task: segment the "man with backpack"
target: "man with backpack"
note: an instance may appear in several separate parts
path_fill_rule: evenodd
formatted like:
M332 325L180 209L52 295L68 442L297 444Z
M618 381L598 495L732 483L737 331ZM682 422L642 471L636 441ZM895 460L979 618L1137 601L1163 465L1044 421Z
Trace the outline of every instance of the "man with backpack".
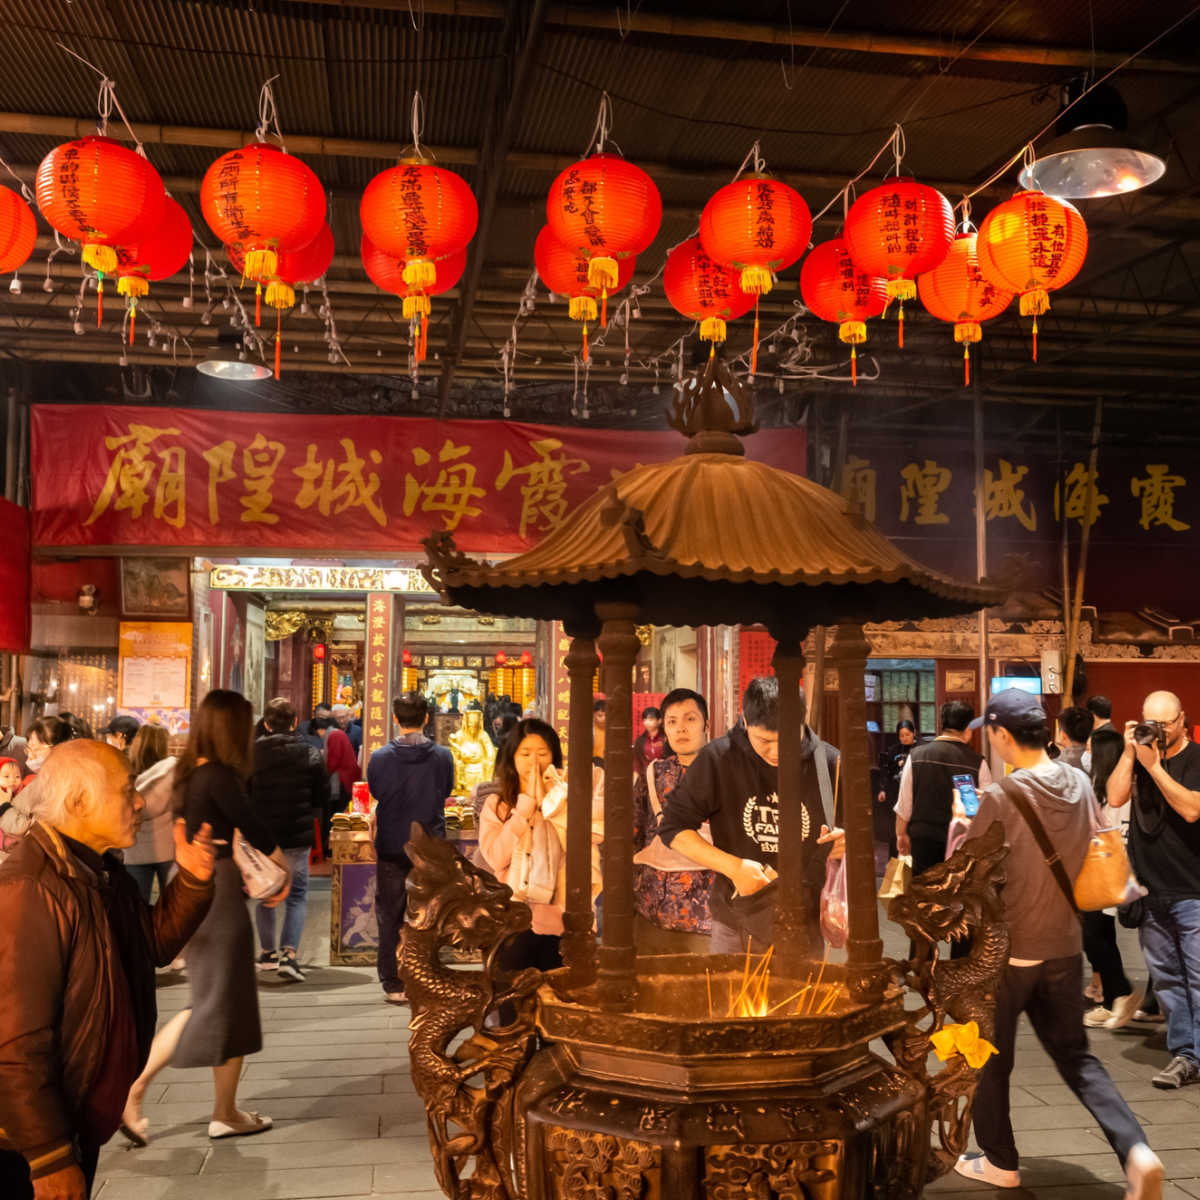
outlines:
M1090 1051L1083 1021L1081 926L1070 884L1081 870L1100 815L1089 780L1080 770L1052 759L1046 751L1053 737L1038 698L1015 688L991 696L985 714L971 724L986 727L991 747L1014 771L984 791L969 836L982 835L998 820L1003 824L1008 847L1002 896L1011 937L1009 961L997 988L994 1041L996 1050L981 1069L973 1113L975 1137L982 1153L962 1155L954 1169L962 1176L1004 1188L1020 1187L1019 1160L1009 1109L1009 1083L1014 1063L1015 1034L1021 1012L1026 1013L1038 1038L1063 1079L1096 1120L1123 1164L1131 1200L1158 1200L1162 1193L1163 1165L1146 1143L1145 1134L1101 1063Z

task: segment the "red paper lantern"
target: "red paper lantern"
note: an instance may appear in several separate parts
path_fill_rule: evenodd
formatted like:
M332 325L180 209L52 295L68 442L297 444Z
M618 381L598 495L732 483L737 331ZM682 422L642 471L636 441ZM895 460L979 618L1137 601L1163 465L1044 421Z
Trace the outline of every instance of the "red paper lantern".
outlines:
M115 246L136 240L141 231L153 230L161 220L166 195L159 175L146 159L109 138L93 136L58 145L40 162L34 187L38 205L47 222L63 236L83 243L82 260L101 274L113 273L117 265Z
M568 297L568 313L571 319L582 322L582 355L584 362L589 360L588 323L596 320L598 315L597 297L622 290L631 280L636 269L636 258L623 258L619 260L615 282L610 289L600 288L590 282L591 262L555 236L550 226L546 225L540 231L535 243L535 265L540 280L550 291Z
M526 651L521 654L520 662L523 667L528 667L532 665L532 655L530 651Z
M978 240L978 266L983 276L997 287L1020 294L1020 315L1033 317L1033 361L1037 360L1037 317L1050 309L1049 292L1065 286L1080 270L1086 257L1088 238L1086 226L1078 210L1068 202L1036 191L1023 191L997 206L980 224Z
M803 303L820 319L838 323L838 336L841 341L851 346L852 383L857 386L857 346L867 341L866 320L881 314L887 305L887 284L882 277L871 275L859 268L852 259L844 239L834 238L814 248L806 258L801 270L800 284Z
M404 666L410 666L412 662L413 658L412 652L409 648L405 647L402 653L402 662Z
M635 257L652 243L661 225L662 205L660 193L650 176L640 168L616 155L598 153L576 163L560 173L551 186L547 201L547 221L554 238L589 262L588 283L601 294L601 321L606 323L605 305L608 291L619 289L619 261Z
M790 186L762 174L747 174L720 189L706 204L700 219L699 236L704 250L713 260L739 269L741 290L758 295L768 294L772 287L774 273L795 263L807 248L812 230L811 214L802 196Z
M316 662L325 662L327 651L326 645L322 643L315 643L312 649L313 660Z
M699 237L694 237L675 247L668 256L663 275L664 291L670 303L683 316L700 323L700 336L714 345L726 340L726 322L745 315L755 304L757 297L741 289L737 268L719 263L705 252Z
M896 178L866 192L853 203L846 218L844 235L847 247L856 265L868 274L886 278L888 299L898 299L899 345L903 348L903 302L917 296L916 277L937 266L945 256L954 238L954 216L950 204L937 189L906 178Z
M945 259L933 270L920 276L918 283L920 299L927 311L940 320L953 323L955 341L963 345L964 367L964 387L970 383L969 345L982 339L981 323L1003 313L1012 299L1015 292L1002 290L983 276L979 269L976 232L960 232L956 237Z
M478 205L470 188L460 175L421 159L407 159L375 176L366 187L360 203L361 223L365 234L379 250L404 262L403 281L414 291L426 292L436 281L436 263L464 250L474 235L478 222Z
M326 219L326 197L319 178L304 162L267 142L257 142L219 157L208 169L201 183L201 207L206 221L219 240L243 253L246 276L257 280L269 278L277 272L279 252L299 250L314 241Z
M35 216L22 196L7 188L0 187L0 272L16 271L30 258L35 247L37 233Z
M132 344L135 334L137 300L149 294L149 283L165 279L182 269L192 251L193 235L189 219L180 205L168 195L165 199L161 222L156 227L146 231L137 243L117 247L118 293L130 299L128 339Z
M507 661L507 654L503 651L497 651L494 657L494 659L496 666L503 666Z
M367 276L381 289L404 300L403 314L408 319L429 312L428 297L443 293L456 285L465 271L468 253L463 249L435 264L435 282L424 289L410 289L403 279L404 262L381 250L364 234L360 244L360 253Z

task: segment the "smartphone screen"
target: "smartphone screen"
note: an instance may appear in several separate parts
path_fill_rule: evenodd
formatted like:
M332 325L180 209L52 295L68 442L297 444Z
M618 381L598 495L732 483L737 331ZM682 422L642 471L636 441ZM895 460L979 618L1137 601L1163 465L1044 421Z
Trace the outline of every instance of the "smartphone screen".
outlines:
M954 775L952 781L964 811L968 817L973 817L978 813L979 801L974 781L970 775Z

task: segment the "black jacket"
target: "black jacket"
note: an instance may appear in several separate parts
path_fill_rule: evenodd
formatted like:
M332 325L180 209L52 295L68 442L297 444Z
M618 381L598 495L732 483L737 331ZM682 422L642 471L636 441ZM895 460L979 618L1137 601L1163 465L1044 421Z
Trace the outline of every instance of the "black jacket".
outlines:
M373 752L366 768L370 794L376 799L376 851L379 858L410 865L404 849L411 836L411 822L418 821L430 836L445 837L444 803L454 788L454 761L450 750L421 736L403 735Z
M683 829L697 829L708 820L715 847L739 857L778 867L778 768L770 766L753 750L744 728L740 725L704 747L665 802L659 836L669 845ZM826 823L813 753L817 740L807 728L801 748L801 776L805 821L806 878L818 894L823 883L828 847L815 845L822 823ZM726 924L737 925L737 917L727 906L733 890L729 878L719 873L714 878L711 900L713 916ZM828 764L831 786L837 775L838 750L826 743L821 743Z
M326 773L322 754L296 733L270 734L254 743L254 773L250 783L250 794L255 811L273 834L282 849L312 847L314 843L314 818L323 816L330 794L329 778Z
M973 747L952 738L939 738L913 748L910 757L912 776L913 807L908 830L910 836L945 840L951 820L955 775L969 775L977 789L979 785L979 771L984 759Z

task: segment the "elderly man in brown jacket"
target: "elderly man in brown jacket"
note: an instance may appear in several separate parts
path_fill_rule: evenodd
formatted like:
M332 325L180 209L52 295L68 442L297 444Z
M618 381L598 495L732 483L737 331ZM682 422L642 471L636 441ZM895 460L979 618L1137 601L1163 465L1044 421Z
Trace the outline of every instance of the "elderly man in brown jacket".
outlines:
M36 782L36 824L0 869L0 1146L0 1197L8 1200L87 1200L100 1148L118 1128L128 1090L144 1065L156 1023L154 967L170 963L204 918L212 898L213 849L207 824L189 844L180 820L175 831L177 874L151 909L112 850L134 844L141 805L125 754L98 741L73 741L54 748Z

